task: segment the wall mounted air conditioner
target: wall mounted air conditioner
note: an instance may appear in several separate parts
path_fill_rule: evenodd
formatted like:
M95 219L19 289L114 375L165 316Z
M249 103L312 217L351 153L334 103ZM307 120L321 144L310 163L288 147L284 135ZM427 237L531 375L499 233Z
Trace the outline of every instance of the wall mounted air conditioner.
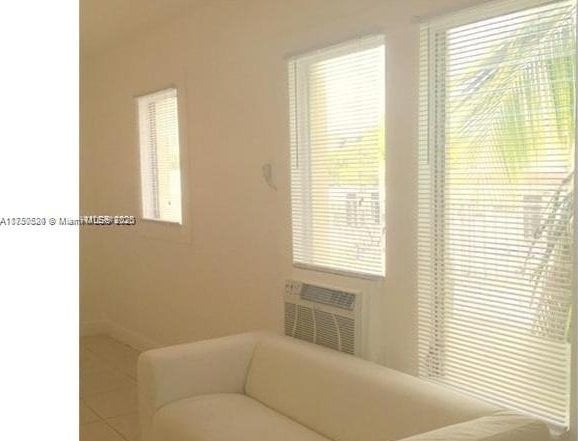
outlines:
M361 319L361 294L307 283L293 280L287 280L285 286L285 334L297 338L354 355L360 355L361 351L362 326Z

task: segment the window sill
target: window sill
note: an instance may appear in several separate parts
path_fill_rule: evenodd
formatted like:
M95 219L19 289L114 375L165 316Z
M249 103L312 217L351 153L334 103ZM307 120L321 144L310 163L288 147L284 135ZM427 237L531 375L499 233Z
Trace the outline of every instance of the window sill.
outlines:
M153 219L139 218L137 224L136 230L138 234L149 239L161 240L178 243L191 243L191 238L190 229L188 225L175 222Z
M357 272L353 271L341 270L322 266L318 265L306 264L297 262L293 262L293 266L296 268L311 271L326 273L342 276L344 277L361 279L377 281L382 281L385 279L385 275L378 275L366 273Z
M160 219L144 218L139 218L139 222L151 223L165 225L169 226L182 227L184 223L180 222L170 221Z

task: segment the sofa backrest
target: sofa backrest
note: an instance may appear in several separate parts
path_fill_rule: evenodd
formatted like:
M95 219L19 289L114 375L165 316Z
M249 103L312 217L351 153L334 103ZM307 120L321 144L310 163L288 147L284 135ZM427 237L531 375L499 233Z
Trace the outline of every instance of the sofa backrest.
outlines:
M250 366L245 388L246 394L311 429L335 441L391 441L491 414L500 410L495 407L416 378L354 357L287 337L270 336L257 343Z
M548 426L543 422L535 418L509 412L498 412L498 413L457 424L443 427L438 429L413 436L401 441L514 441L550 441L551 439Z

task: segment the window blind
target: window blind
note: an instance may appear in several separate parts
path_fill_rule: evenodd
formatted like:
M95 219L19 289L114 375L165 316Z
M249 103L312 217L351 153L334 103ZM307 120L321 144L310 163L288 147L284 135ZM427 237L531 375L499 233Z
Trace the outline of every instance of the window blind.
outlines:
M504 406L543 418L558 429L565 430L569 423L571 333L569 329L572 311L574 234L573 230L575 129L575 1L534 2L512 1L490 4L424 24L421 34L418 266L419 316L419 375Z
M385 96L385 53L383 36L374 36L357 40L294 58L289 63L289 83L291 139L291 191L294 264L321 270L368 276L385 276L385 144L384 140Z
M139 122L142 208L142 216L146 219L178 223L182 223L181 202L181 183L177 94L176 89L172 88L137 98Z

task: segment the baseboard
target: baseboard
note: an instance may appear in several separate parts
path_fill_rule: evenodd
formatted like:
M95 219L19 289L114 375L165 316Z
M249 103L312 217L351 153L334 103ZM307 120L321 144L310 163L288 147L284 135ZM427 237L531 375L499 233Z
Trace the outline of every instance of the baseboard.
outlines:
M143 335L125 328L115 323L110 322L108 334L112 337L124 343L137 349L142 351L157 348L163 346L159 343L154 341Z
M154 341L143 335L127 329L117 324L107 320L103 320L99 321L80 323L80 336L86 336L104 334L108 335L123 343L142 351L156 348L164 346L159 343Z
M79 332L81 337L102 334L108 334L110 326L109 322L106 320L101 320L97 321L86 322L80 323L80 327Z

